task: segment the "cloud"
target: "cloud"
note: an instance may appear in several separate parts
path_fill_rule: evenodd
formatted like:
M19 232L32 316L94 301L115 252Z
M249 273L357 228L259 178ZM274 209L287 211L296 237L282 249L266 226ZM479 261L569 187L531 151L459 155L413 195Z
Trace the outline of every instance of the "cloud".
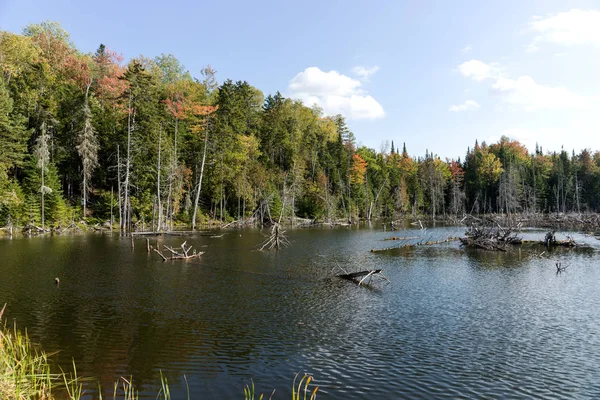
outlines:
M488 64L478 60L470 60L457 67L463 76L481 82L487 80L493 81L491 88L492 92L500 96L502 102L521 108L527 111L533 111L543 109L584 109L597 102L597 99L577 94L564 87L543 85L538 83L530 76L521 76L513 78L504 73L499 65L494 63ZM450 111L463 111L457 106L453 106Z
M384 117L385 113L380 103L361 89L361 82L333 70L328 72L323 71L316 67L309 67L292 78L289 85L291 97L300 99L308 106L315 104L322 108L325 114L332 115L341 114L351 119L376 119Z
M472 51L472 46L470 45L469 45L465 46L465 47L461 49L461 53L464 54L466 54Z
M496 77L499 73L498 68L494 65L485 63L479 60L472 59L472 60L463 63L458 66L458 70L463 76L474 79L476 81L482 81L486 79Z
M588 107L591 103L591 98L579 95L563 87L555 86L547 86L539 84L530 76L521 76L515 79L504 77L498 78L492 87L494 91L502 96L502 101L506 103L521 107L527 111L532 111L542 109L579 109Z
M572 10L558 13L543 17L533 17L530 21L530 29L538 34L534 39L529 49L537 49L539 43L544 42L568 46L592 44L596 45L600 45L600 10L590 10L572 9Z
M466 100L463 104L457 105L452 105L449 109L449 111L456 112L468 111L475 110L479 109L481 107L476 101L472 100Z
M370 76L374 74L380 69L379 66L375 66L367 68L368 67L360 66L356 66L352 68L352 72L362 80L367 81Z

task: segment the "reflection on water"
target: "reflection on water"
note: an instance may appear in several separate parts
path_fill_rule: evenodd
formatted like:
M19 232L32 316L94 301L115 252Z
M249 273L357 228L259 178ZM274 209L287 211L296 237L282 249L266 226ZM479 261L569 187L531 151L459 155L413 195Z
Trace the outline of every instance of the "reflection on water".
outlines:
M456 242L371 254L370 249L403 244L382 240L391 236L418 236L425 241L460 235L460 228L384 232L380 230L333 229L289 230L292 246L275 254L255 251L268 232L249 230L227 232L222 238L199 236L186 238L188 243L207 252L199 260L164 262L154 254L147 255L143 240L132 251L129 240L113 236L85 236L0 240L0 303L8 302L7 315L49 351L60 351L54 360L68 370L73 358L82 374L97 377L109 394L116 378L131 375L142 394L154 399L161 369L169 380L174 398L186 397L185 374L193 398L238 398L252 377L259 392L277 390L275 398L288 398L292 379L298 370L314 374L322 398L528 398L587 398L600 396L600 352L600 308L598 240L576 236L594 248L575 251L560 249L551 252L532 245L507 253L464 250ZM331 277L331 271L338 265L350 270L381 268L391 281L370 289ZM556 276L555 262L571 265L566 273ZM160 243L179 245L182 238L159 238ZM527 231L529 237L543 236L543 232ZM60 286L54 285L54 277L61 277ZM87 389L93 399L94 386Z

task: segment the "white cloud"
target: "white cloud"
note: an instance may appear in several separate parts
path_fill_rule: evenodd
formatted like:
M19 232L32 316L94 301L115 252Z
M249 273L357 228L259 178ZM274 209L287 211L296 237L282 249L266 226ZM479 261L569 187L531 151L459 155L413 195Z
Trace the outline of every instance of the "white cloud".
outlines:
M538 49L537 43L546 42L568 46L590 44L600 45L600 10L588 10L572 9L572 10L558 13L543 17L533 17L530 22L531 29L538 34L530 46L531 49Z
M334 70L327 72L321 70L317 67L309 67L292 78L289 85L289 89L292 97L300 99L308 106L315 104L322 108L325 114L333 115L341 114L351 119L375 119L384 117L385 113L380 103L361 89L360 81L344 75Z
M539 84L529 76L521 76L515 79L504 77L499 77L491 88L502 96L502 101L506 103L521 107L527 111L532 111L540 109L578 109L588 107L591 103L591 99L572 92L566 88L557 86L547 86Z
M530 111L542 109L584 109L595 103L598 99L577 94L564 87L543 85L538 83L530 76L520 76L516 78L509 77L497 63L488 64L479 60L470 60L458 66L458 70L464 76L480 82L487 80L493 81L491 88L494 93L500 96L502 102ZM464 111L458 106L453 106L450 111Z
M368 80L369 77L374 74L380 69L379 66L368 67L360 66L356 66L352 68L352 72L362 80Z
M452 105L449 109L449 111L456 112L475 110L479 109L481 107L476 101L472 100L467 100L463 103L458 105Z
M469 45L465 46L465 47L461 49L461 53L464 54L466 54L472 51L472 46L470 45Z
M499 73L498 68L492 64L487 64L479 60L472 59L472 60L465 62L458 66L459 71L463 76L474 79L476 81L482 81L486 79L496 77Z

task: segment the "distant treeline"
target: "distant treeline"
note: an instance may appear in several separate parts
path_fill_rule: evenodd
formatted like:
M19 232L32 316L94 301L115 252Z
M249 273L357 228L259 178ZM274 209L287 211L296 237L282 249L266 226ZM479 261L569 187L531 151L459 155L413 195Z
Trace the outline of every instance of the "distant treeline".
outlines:
M163 54L154 58L136 57L124 66L121 56L101 45L93 55L79 52L59 24L46 22L26 27L21 35L0 31L0 225L33 225L47 228L85 219L93 223L112 219L126 229L141 222L156 229L168 229L179 222L194 225L210 220L228 221L251 217L274 220L296 216L313 219L399 218L405 215L461 215L465 213L567 212L600 211L600 153L584 150L579 153L544 153L540 147L531 153L521 144L504 136L495 144L475 143L463 159L443 160L430 152L418 157L409 155L405 147L397 148L393 144L381 151L356 146L355 139L342 116L324 116L321 110L277 94L267 96L244 81L218 83L210 65L202 70L200 78L194 78L174 56Z

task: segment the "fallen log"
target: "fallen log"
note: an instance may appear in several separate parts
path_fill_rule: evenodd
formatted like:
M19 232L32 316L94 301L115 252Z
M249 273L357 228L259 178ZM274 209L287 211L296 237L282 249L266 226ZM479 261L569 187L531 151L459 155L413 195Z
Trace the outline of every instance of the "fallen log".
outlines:
M390 247L377 249L373 248L370 251L371 253L382 252L393 250L414 248L420 246L425 246L441 244L460 240L462 239L458 237L454 237L450 236L448 238L436 241L429 240L425 241L421 240L420 242L414 243L408 243L400 246L394 247ZM383 240L402 241L414 239L418 239L418 237L397 238L393 237L391 238L387 238Z
M383 269L378 269L374 270L368 270L351 273L341 274L337 275L337 277L343 279L352 281L358 284L359 286L362 285L365 280L369 279L367 283L370 283L372 278L376 276L381 278L389 282L389 279L382 274Z
M171 252L171 257L166 257L161 251L156 248L152 249L165 261L170 260L183 260L195 258L200 257L205 252L198 252L195 250L191 254L189 253L193 246L186 247L187 241L185 241L180 247L181 250L175 249L171 247L164 245L163 247Z

